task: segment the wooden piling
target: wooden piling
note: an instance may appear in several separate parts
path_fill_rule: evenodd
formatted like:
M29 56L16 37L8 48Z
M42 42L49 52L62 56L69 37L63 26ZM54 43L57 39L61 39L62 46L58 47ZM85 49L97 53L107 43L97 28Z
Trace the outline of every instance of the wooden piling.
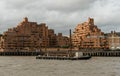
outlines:
M120 57L120 51L96 51L90 52L92 51L88 52L83 52L83 55L95 56L104 57Z

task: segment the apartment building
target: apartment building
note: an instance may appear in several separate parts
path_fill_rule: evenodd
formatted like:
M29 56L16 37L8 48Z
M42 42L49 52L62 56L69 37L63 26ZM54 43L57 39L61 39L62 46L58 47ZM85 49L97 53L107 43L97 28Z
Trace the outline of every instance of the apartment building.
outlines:
M106 37L104 36L104 32L100 31L102 30L98 28L94 23L94 19L92 18L88 18L88 21L77 25L72 35L72 43L74 47L83 48L107 48L107 44L108 44Z
M61 43L57 41L57 38L60 37L55 34L53 29L48 29L48 26L44 23L37 24L37 22L32 22L28 21L28 19L29 18L25 17L22 22L19 23L16 27L10 28L8 30L3 33L3 35L0 35L0 51L34 51L38 50L37 51L41 49L41 48L48 47L54 47L58 45L62 45L61 46L64 44L58 44ZM61 41L64 42L66 41Z

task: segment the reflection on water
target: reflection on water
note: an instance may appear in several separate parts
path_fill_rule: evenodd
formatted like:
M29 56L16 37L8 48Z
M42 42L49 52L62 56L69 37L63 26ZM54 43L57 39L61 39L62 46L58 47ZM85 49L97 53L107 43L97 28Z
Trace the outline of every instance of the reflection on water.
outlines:
M15 56L17 57L13 56L14 57L10 56L1 56L0 59L0 76L120 76L120 58L118 57L96 57L92 58L89 60L81 60L75 61L67 60L63 61L65 60L58 61L60 60L41 60L37 59L36 61L35 57L21 57Z

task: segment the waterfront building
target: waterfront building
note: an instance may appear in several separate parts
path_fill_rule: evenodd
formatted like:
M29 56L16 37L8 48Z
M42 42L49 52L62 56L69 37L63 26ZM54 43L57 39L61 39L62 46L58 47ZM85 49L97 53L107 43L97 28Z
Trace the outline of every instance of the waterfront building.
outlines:
M94 48L108 48L108 42L105 36L104 37L104 32L100 31L102 30L98 28L94 23L94 19L92 18L88 18L88 21L77 25L72 35L72 43L74 47L80 48L84 48L88 49L91 48L89 49Z
M48 27L45 23L37 24L37 22L32 22L28 21L28 19L29 18L25 17L22 22L21 22L16 26L18 27L11 28L4 32L3 35L0 35L0 51L18 51L16 52L21 51L39 51L42 49L40 48L49 47L54 47L58 45L59 45L63 46L64 44L63 43L61 44L58 40L57 38L59 38L59 34L58 36L55 34L53 29L48 29ZM61 36L61 38L64 38L64 36ZM67 42L63 40L62 42Z
M19 23L16 27L10 28L2 34L0 34L0 51L17 51L15 52L24 51L40 51L42 47L43 48L53 48L68 47L70 46L76 50L76 48L79 49L108 49L108 48L113 50L116 49L120 49L120 33L114 32L116 31L109 33L105 33L101 31L102 30L98 28L97 25L94 24L94 19L92 18L88 18L88 21L84 22L85 23L78 24L73 32L72 37L70 35L70 38L66 36L63 36L62 33L55 34L54 29L49 29L45 22L43 23L37 24L37 22L30 22L27 17L25 17L22 22ZM71 43L72 41L72 45Z
M108 34L108 38L109 48L112 50L120 50L120 37L118 33L114 31L110 31L112 32Z
M57 40L58 47L65 47L69 46L70 42L69 43L70 39L66 36L63 36L62 33L58 33Z
M3 36L4 35L0 34L0 51L3 51L2 47L3 49L3 43L4 39L3 41Z

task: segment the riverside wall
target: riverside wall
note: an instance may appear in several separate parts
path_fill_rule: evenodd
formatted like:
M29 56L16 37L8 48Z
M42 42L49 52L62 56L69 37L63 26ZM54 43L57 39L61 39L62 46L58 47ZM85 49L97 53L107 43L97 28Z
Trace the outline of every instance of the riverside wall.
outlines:
M88 55L94 57L120 57L120 51L92 51L90 52L83 52L83 55Z
M79 52L83 52L83 55L88 55L94 57L120 57L120 50L90 50L84 51L86 50L82 50L72 49L70 52L70 49L58 48L48 48L46 49L42 48L41 51L23 51L19 52L21 51L17 52L0 52L0 56L33 56L42 55L46 55L48 53L52 55L62 55L60 56L65 55L67 55L71 53Z

